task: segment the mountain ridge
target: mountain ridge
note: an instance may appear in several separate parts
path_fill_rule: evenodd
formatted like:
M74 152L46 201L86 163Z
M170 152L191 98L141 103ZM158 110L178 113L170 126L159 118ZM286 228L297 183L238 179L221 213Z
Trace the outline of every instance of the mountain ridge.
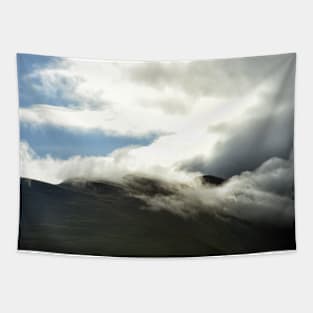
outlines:
M20 222L18 248L24 250L31 250L81 254L123 256L191 256L220 255L275 250L294 249L293 230L289 229L281 231L260 225L256 227L230 217L225 217L207 213L200 213L190 217L183 217L166 210L148 209L145 201L134 196L124 187L109 185L102 183L94 189L84 188L62 183L55 185L39 181L21 178L20 189ZM147 196L151 196L151 191L148 187Z

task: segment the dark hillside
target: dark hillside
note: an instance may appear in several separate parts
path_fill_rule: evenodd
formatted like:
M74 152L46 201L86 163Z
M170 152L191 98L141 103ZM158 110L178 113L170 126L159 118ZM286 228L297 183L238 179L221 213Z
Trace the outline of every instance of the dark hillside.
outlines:
M250 225L242 221L227 217L205 214L184 218L166 211L156 211L145 209L146 205L143 201L130 195L124 186L103 182L67 182L57 185L21 178L21 187L20 227L18 247L23 250L35 250L67 253L118 256L194 256L228 254L274 250L291 249L295 248L294 237L294 229L273 229L260 225ZM165 193L165 186L157 186L157 182L152 182L149 188L149 181L144 181L149 196L153 190Z

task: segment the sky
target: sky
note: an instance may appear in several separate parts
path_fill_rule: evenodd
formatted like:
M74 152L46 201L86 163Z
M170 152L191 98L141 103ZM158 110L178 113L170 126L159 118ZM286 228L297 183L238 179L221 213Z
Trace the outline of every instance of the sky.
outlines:
M172 180L187 181L196 176L207 174L227 178L249 171L255 173L267 163L278 164L292 159L293 149L294 84L296 55L292 54L218 60L143 62L106 61L17 54L19 100L21 176L54 183L77 177L85 178L118 180L127 174L139 174Z

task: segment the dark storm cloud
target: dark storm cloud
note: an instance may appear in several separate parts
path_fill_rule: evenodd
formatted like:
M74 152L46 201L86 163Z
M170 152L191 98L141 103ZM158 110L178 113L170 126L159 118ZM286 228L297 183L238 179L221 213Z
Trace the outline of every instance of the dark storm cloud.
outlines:
M245 170L252 170L268 159L274 157L278 157L288 159L293 146L294 103L295 56L294 56L284 63L274 78L270 92L264 94L262 100L262 106L252 107L246 110L243 116L233 120L209 125L208 132L218 134L220 139L215 145L213 155L198 155L191 159L179 163L178 168L193 172L198 172L224 177L229 177L240 173Z
M215 145L215 152L213 157L203 155L197 156L193 159L182 162L179 166L182 169L193 172L199 171L205 174L209 174L224 177L229 177L240 173L245 170L253 170L263 162L272 157L278 157L288 159L293 143L293 120L292 115L284 116L279 114L278 116L276 115L252 118L238 127L231 129L227 128L228 132L224 138Z

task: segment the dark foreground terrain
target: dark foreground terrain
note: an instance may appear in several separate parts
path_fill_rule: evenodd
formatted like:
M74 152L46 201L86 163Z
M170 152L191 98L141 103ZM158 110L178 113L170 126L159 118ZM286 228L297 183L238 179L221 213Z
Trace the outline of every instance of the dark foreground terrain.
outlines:
M295 249L294 226L289 229L265 225L256 225L233 218L204 213L185 218L164 210L156 211L145 209L146 205L144 201L131 195L123 186L102 182L74 183L63 183L59 185L54 185L21 178L20 226L19 233L18 248L24 250L34 250L67 253L116 256L193 256L247 253L276 250ZM144 186L148 195L167 192L165 187L149 181L138 181L136 187Z

